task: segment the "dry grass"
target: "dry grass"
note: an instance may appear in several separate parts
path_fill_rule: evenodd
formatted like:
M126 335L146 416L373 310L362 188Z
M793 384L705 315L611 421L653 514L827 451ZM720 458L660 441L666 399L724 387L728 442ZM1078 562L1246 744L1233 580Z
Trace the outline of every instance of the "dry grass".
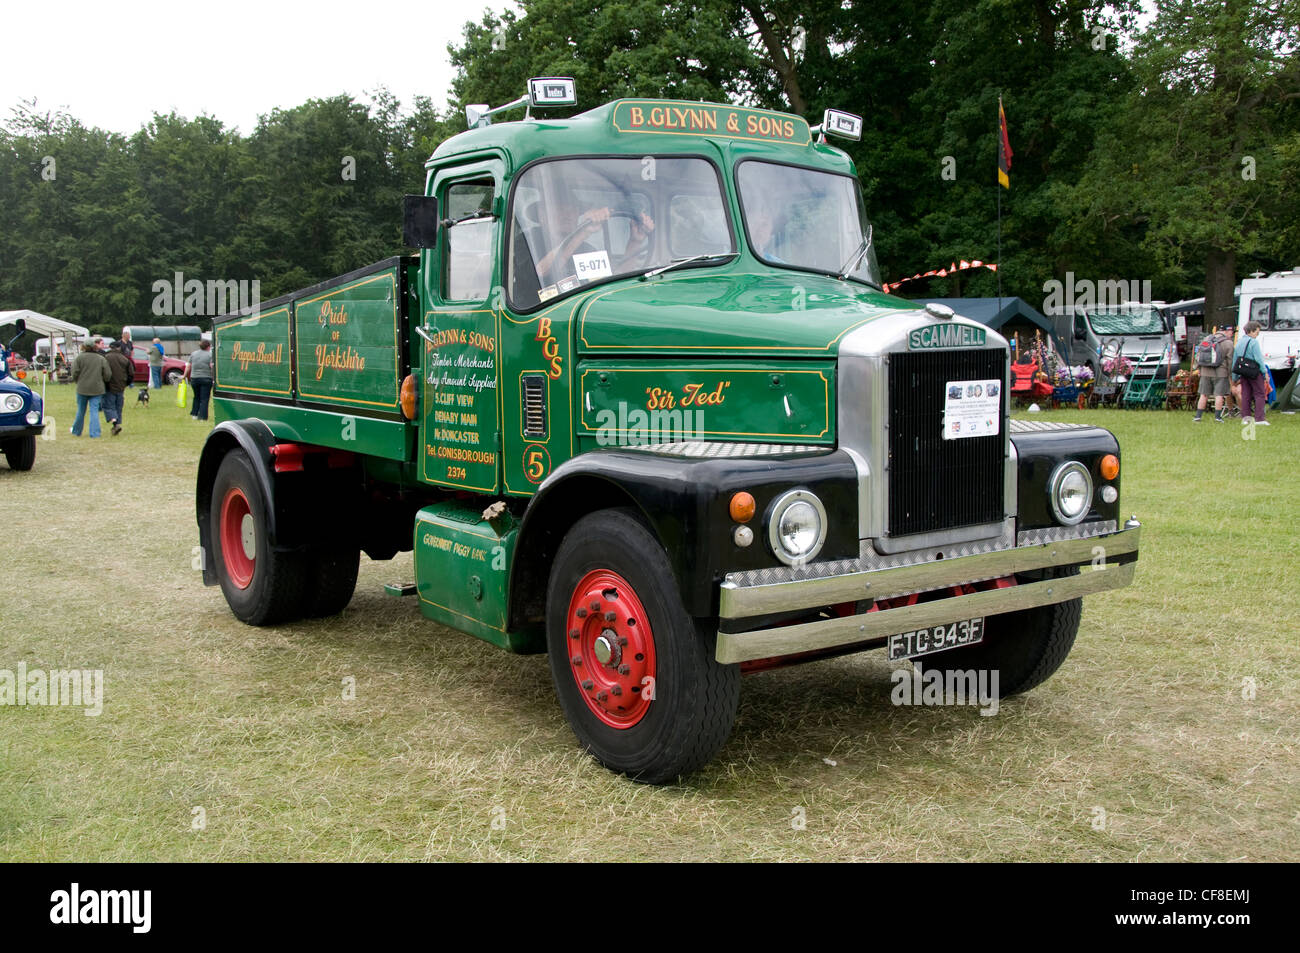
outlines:
M0 599L0 668L103 668L107 682L104 713L91 719L74 709L0 707L0 860L472 859L651 860L1300 860L1300 785L1296 581L1296 418L1280 417L1252 443L1241 441L1239 424L1191 426L1184 414L1093 412L1085 415L1115 429L1125 446L1125 505L1145 521L1144 549L1135 587L1089 599L1078 645L1056 678L989 718L972 709L897 708L890 704L889 664L876 653L747 677L736 731L716 762L681 785L654 790L611 775L579 752L555 702L544 657L516 657L422 619L411 601L384 597L381 582L411 579L411 557L363 565L357 597L339 618L263 630L242 626L191 568L194 462L205 432L164 399L145 412L127 404L127 433L94 441L68 437L71 395L63 388L50 391L59 438L41 443L32 473L0 472L0 558L6 568ZM356 678L356 701L342 700L342 679ZM1256 679L1258 696L1242 698L1245 677ZM196 806L206 811L206 828L191 828ZM1093 829L1095 808L1106 811L1105 830Z

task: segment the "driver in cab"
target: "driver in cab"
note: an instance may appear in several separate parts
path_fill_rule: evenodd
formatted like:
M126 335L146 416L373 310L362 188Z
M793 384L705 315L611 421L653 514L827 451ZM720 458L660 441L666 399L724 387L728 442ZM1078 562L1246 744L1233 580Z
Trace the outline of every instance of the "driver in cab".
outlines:
M617 211L607 206L589 209L581 212L572 200L563 200L557 203L556 212L557 233L564 236L558 245L545 254L536 266L538 275L550 285L574 274L573 256L592 253L603 249L590 241L594 236L602 235L604 225L615 215L627 217L629 221L629 238L622 254L618 256L611 255L611 267L614 272L629 270L648 261L655 224L653 218L645 212L633 213Z

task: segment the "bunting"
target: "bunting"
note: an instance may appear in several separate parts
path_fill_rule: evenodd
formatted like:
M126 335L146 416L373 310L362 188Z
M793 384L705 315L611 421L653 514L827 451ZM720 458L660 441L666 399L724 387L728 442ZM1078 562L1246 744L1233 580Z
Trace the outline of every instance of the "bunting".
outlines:
M979 268L986 268L995 272L999 269L997 263L987 263L977 260L960 260L960 262L953 262L946 268L934 269L908 277L892 283L885 283L882 287L886 294L907 282L933 277L947 277L960 271Z

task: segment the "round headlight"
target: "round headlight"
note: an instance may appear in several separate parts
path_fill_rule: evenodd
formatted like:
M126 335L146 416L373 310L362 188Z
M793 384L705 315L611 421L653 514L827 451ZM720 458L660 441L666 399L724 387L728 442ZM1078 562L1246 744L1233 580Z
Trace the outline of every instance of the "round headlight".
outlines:
M827 523L825 510L820 500L810 491L800 489L790 491L783 495L773 504L768 521L769 539L773 553L783 562L791 565L803 563L815 557L825 541Z
M1049 497L1055 518L1064 525L1075 525L1086 516L1091 503L1093 488L1090 474L1086 467L1075 460L1058 465L1053 472L1049 481Z
M35 425L41 422L41 414L38 410L33 410L28 412L25 419L29 425Z
M19 411L22 409L24 402L22 396L18 394L6 394L0 404L3 408L4 412L11 413Z

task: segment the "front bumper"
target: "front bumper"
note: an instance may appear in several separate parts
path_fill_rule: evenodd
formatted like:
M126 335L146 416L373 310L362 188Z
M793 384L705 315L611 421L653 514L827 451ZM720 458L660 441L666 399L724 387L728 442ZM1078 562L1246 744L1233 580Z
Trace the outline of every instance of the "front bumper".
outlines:
M6 426L0 426L0 440L4 440L29 436L38 436L42 434L45 426L44 423L36 425L29 425L24 423L20 425Z
M721 588L716 660L728 664L836 648L866 642L922 627L1027 609L1065 601L1130 584L1134 576L1141 528L1137 520L1129 520L1118 533L1045 543L903 567L851 573L838 576L747 586L726 582ZM880 600L1042 569L1081 566L1079 574L943 598L914 605L804 623L730 632L747 619L784 612L870 600Z

